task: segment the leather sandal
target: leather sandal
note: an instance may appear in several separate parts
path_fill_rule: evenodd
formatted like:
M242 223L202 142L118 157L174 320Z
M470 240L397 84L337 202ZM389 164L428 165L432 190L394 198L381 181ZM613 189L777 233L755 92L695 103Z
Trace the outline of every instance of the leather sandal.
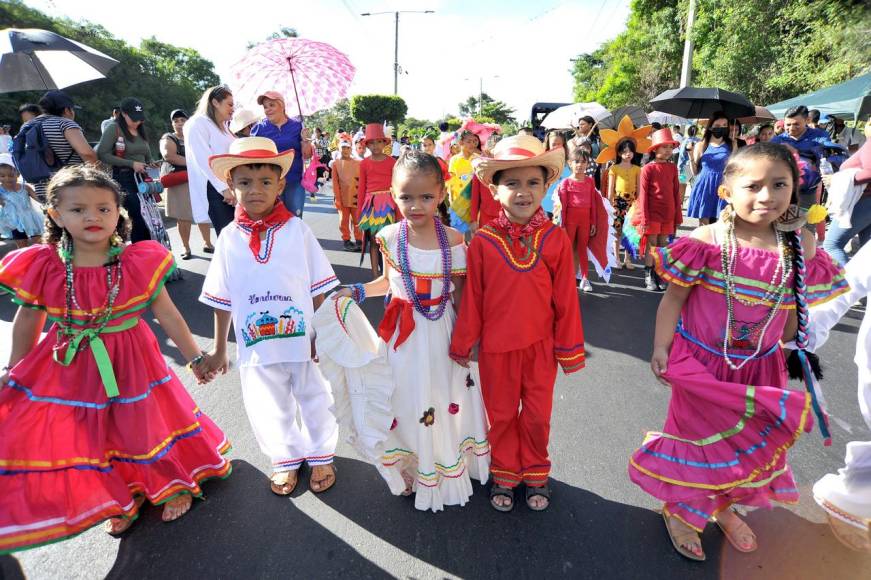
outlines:
M279 472L273 473L270 477L270 488L273 493L280 496L286 496L292 494L298 482L298 474L296 469L291 471ZM291 484L291 477L293 477L293 480Z
M699 534L688 527L682 530L676 531L672 528L672 521L677 518L671 518L664 510L662 513L667 531L673 546L678 553L688 559L696 561L705 561L706 557L703 551L700 555L695 553L686 547L685 544L698 543L701 548L701 539Z
M334 486L336 482L336 467L331 463L323 465L315 466L312 468L312 472L309 483L309 488L312 492L317 494L325 492ZM329 468L331 473L319 480L315 480L314 474L316 468ZM313 488L316 482L322 483L327 482L324 486L318 489Z
M526 486L526 503L528 508L534 511L544 511L549 507L551 490L547 484L543 486ZM548 502L542 506L536 506L532 504L531 499L536 497L544 497Z
M737 551L744 553L750 553L756 551L758 547L755 534L746 522L738 518L739 524L733 526L729 529L721 522L716 517L714 520L729 542ZM739 542L738 536L749 534L753 539L752 546L749 548L742 547Z
M490 490L490 502L492 507L497 511L505 513L512 511L514 507L514 489L493 484ZM498 504L493 500L497 497L506 497L511 501L507 504Z

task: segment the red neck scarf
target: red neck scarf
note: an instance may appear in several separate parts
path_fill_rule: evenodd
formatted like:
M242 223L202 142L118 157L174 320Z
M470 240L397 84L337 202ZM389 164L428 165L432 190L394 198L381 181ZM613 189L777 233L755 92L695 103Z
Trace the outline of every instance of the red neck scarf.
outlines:
M240 204L236 206L234 219L239 225L251 230L249 238L249 246L256 258L260 253L261 243L260 234L269 228L285 223L294 217L287 209L281 200L277 200L271 212L262 219L256 221L252 220Z
M500 212L498 216L492 223L501 231L508 235L512 242L518 242L520 239L532 236L535 232L549 221L546 214L543 209L539 208L538 210L526 224L518 224L510 221L504 211Z

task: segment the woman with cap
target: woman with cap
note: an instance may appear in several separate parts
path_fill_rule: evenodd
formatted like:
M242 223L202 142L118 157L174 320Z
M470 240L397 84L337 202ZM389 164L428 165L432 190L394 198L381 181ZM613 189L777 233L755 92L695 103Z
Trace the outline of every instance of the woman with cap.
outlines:
M265 117L252 128L251 135L269 138L276 144L277 149L281 152L293 149L295 153L293 164L285 179L286 183L282 196L283 202L290 212L298 217L302 217L305 198L305 190L301 183L303 172L303 161L312 158L313 148L310 142L311 137L308 130L304 128L301 121L295 118L291 118L287 115L284 97L276 91L268 91L258 96L257 103L263 107Z
M233 221L236 201L234 196L223 178L216 176L209 166L209 157L213 155L226 154L235 137L228 126L234 112L234 100L231 91L224 84L207 89L200 98L196 112L185 124L184 137L189 188L193 221L199 223L210 220L218 235L226 225Z
M166 205L165 212L166 216L176 219L179 233L184 249L180 259L186 260L191 258L190 240L191 226L193 220L188 182L186 178L182 183L166 187ZM170 116L173 132L164 134L160 142L160 148L164 161L161 171L161 176L179 172L187 172L187 165L185 156L184 135L183 127L188 119L187 115L182 109L175 109ZM210 241L210 223L206 221L197 224L204 243L203 252L210 254L215 251Z
M69 96L62 91L49 91L38 101L43 113L27 123L40 123L48 145L54 155L57 164L55 172L65 166L84 163L96 163L97 155L86 140L82 129L75 121L77 107ZM45 202L45 194L49 179L31 184L41 202Z

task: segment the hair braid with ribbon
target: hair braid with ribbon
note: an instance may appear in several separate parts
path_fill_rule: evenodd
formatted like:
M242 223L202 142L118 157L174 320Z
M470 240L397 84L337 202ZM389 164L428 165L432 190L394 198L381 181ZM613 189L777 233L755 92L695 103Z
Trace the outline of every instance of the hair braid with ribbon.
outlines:
M828 416L823 407L824 401L817 380L823 379L818 357L812 353L806 351L808 344L809 316L807 299L806 274L806 263L804 257L801 232L797 231L789 234L792 247L794 280L793 285L797 323L797 329L795 338L796 350L791 353L787 363L787 369L791 378L803 379L811 398L812 407L817 418L820 430L826 446L831 445L831 438L828 421Z

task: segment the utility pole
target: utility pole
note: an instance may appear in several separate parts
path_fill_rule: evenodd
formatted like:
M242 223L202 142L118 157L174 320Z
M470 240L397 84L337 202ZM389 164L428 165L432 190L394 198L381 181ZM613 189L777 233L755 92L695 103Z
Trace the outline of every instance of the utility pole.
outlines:
M483 77L479 77L479 95L478 110L479 116L482 116L483 96Z
M696 0L689 0L688 14L684 50L681 73L680 88L682 88L690 85L692 81L692 71L693 49L692 32L693 30L696 4Z
M398 59L399 18L400 13L409 13L434 14L434 10L401 10L399 11L390 11L371 13L361 13L361 16L370 16L388 14L393 14L395 18L395 31L394 54L394 95L398 95L398 78L400 70Z

